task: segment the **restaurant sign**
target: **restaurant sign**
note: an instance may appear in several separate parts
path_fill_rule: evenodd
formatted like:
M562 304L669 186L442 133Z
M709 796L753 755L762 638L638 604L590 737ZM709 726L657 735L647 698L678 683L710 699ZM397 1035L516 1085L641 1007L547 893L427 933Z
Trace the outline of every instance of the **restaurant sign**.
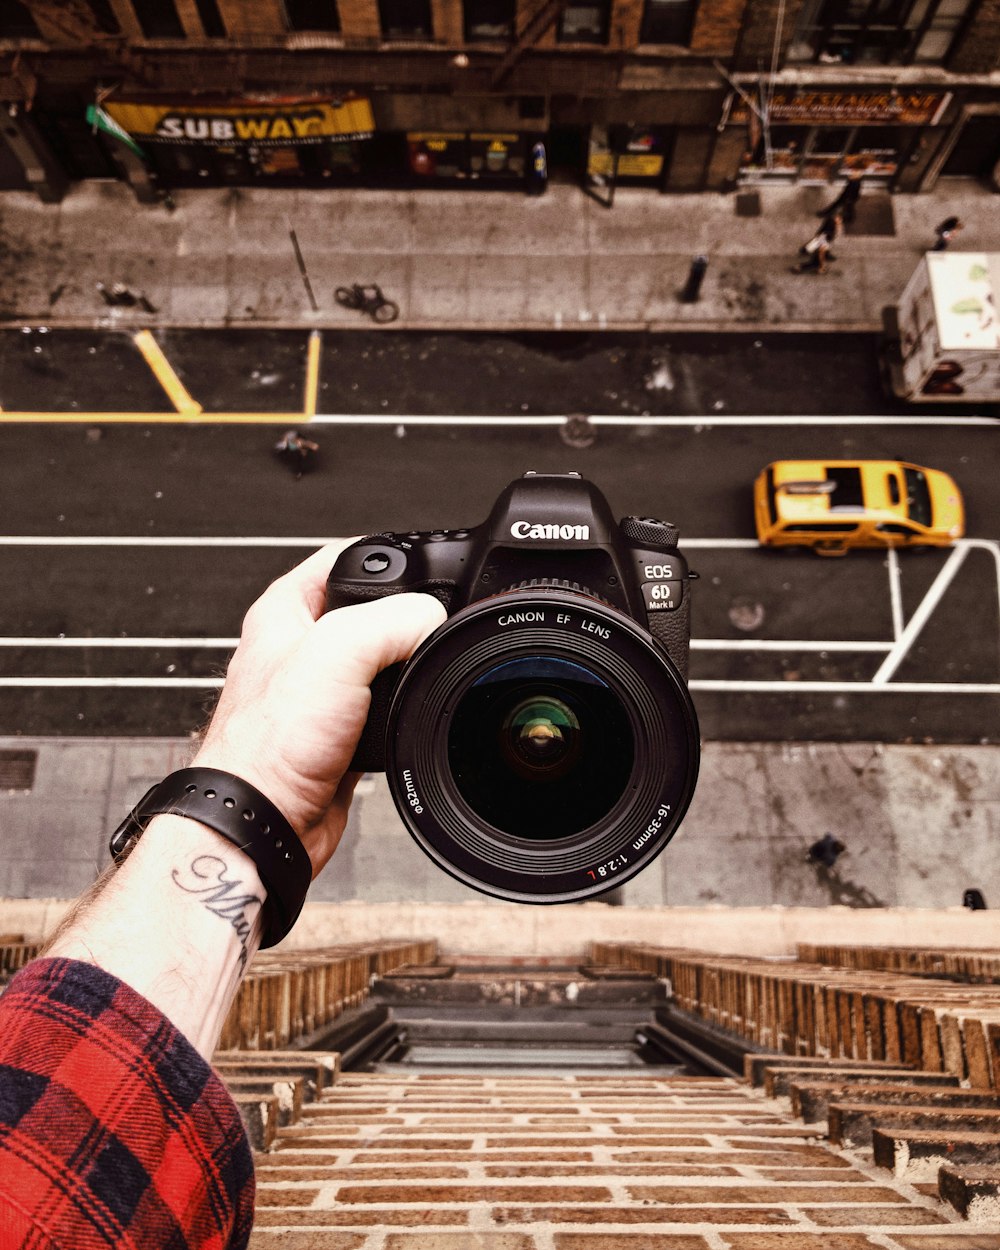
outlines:
M103 109L132 138L142 143L203 144L226 146L287 146L370 138L375 130L370 102L365 97L342 100L300 100L277 103L246 100L192 106L120 100L104 102Z
M830 91L776 91L770 103L768 117L770 124L828 125L867 124L936 125L953 97L950 92L902 91L835 92ZM735 102L729 120L745 123L748 119L748 108L744 102Z

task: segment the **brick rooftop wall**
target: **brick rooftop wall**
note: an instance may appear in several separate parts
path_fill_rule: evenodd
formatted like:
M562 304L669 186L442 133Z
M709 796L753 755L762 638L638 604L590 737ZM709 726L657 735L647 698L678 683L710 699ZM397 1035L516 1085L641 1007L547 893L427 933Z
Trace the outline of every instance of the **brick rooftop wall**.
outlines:
M1000 983L1000 952L995 949L944 948L930 949L919 947L798 943L797 948L797 961L864 970L886 970L973 983Z
M250 1250L877 1250L1000 1250L1000 1234L963 1224L937 1200L822 1144L823 1127L794 1123L779 1105L736 1079L644 1075L592 1076L409 1074L345 1074L293 1123L279 1130L274 1149L257 1156L257 1215Z
M219 1042L220 1049L273 1050L304 1042L347 1010L367 998L372 980L405 964L431 962L436 956L436 942L420 939L409 942L386 942L363 946L282 952L260 952L255 958L250 972L243 980L225 1021Z
M594 961L652 972L670 982L675 1006L760 1048L790 1055L880 1060L910 1064L929 1072L948 1072L975 1087L1000 1089L1000 1003L994 986L962 984L885 971L833 968L797 961L776 961L599 942L593 948Z

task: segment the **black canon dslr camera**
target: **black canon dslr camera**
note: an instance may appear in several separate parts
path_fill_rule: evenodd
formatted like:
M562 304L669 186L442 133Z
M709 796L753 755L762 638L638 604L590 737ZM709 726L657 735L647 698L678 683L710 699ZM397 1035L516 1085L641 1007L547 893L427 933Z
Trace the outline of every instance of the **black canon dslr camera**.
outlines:
M690 629L689 574L672 525L648 518L626 517L617 525L601 492L577 474L527 474L503 490L485 523L467 530L372 534L341 553L327 583L330 610L409 590L431 593L445 605L450 617L406 663L385 670L372 685L372 707L352 768L386 771L396 806L414 838L440 867L480 891L509 900L544 903L584 900L624 883L658 855L677 828L694 792L699 760L698 722L686 685Z

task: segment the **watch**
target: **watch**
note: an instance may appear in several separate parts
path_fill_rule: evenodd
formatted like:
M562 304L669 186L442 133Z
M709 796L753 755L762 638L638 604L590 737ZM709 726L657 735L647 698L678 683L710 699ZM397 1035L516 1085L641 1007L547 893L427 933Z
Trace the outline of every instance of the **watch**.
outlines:
M141 835L152 816L171 813L189 817L215 830L253 860L267 895L263 909L264 925L261 950L275 945L292 929L301 911L312 877L312 866L307 852L286 818L260 791L234 775L211 768L193 767L176 771L151 787L111 836L109 850L116 863L123 858L131 843Z

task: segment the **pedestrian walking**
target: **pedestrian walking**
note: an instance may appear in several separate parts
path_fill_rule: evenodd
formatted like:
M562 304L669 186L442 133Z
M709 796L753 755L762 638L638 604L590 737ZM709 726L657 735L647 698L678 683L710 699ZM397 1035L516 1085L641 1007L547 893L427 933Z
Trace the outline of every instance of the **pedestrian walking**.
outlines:
M273 448L274 454L288 466L298 481L311 467L315 456L320 447L316 442L306 439L294 428L285 432Z
M808 861L832 870L840 855L846 852L846 846L828 831L823 837L809 847L807 854Z
M850 224L854 221L856 214L856 207L861 191L863 174L859 171L852 171L848 176L847 181L837 197L824 209L818 211L817 216L825 218L840 210L845 224Z
M132 308L139 307L144 311L153 314L158 310L143 293L136 294L124 284L116 282L109 288L101 282L97 282L96 289L107 306Z
M832 250L832 244L839 235L842 222L841 210L836 210L825 218L814 236L799 249L805 259L792 269L793 273L815 272L821 274L827 272L827 263L837 259Z
M964 228L964 224L958 216L949 216L940 223L935 229L936 241L931 250L936 251L945 251L955 235Z

